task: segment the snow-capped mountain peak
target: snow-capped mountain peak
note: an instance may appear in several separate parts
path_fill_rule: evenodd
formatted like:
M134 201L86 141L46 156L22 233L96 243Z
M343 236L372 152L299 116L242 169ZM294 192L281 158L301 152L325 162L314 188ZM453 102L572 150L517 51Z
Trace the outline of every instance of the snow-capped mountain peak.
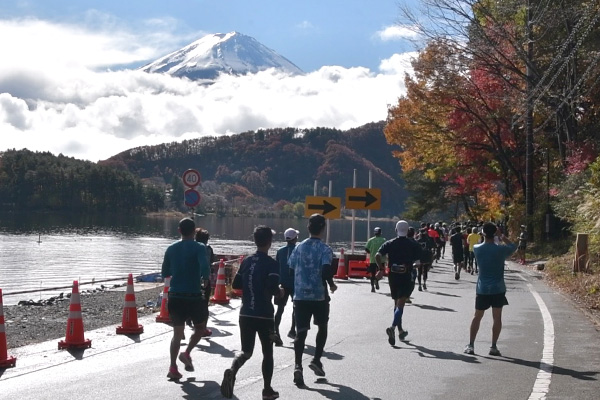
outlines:
M215 79L221 73L240 75L257 72L271 68L278 69L290 74L302 74L303 71L286 58L263 45L253 38L234 31L229 33L224 33L209 34L194 42L141 68L144 72L165 73L179 77L186 77L192 80L207 79Z

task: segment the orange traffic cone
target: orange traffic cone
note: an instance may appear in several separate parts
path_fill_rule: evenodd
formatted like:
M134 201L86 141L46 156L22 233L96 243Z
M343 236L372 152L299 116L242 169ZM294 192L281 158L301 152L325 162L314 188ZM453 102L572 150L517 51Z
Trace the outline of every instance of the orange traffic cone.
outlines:
M143 333L143 325L138 324L136 300L134 291L132 274L130 272L128 279L122 318L122 325L116 328L116 334L139 334Z
M4 315L3 311L2 296L2 289L0 289L0 368L7 368L16 366L16 357L8 357L7 352L7 346Z
M242 297L243 293L243 290L241 289L232 289L232 293L236 296L238 297ZM244 259L244 256L241 256L240 258L239 265L241 268L241 265Z
M214 303L219 304L227 304L230 302L230 298L226 295L225 272L225 268L224 259L221 259L217 275L217 280L214 295L210 300Z
M171 277L166 277L164 281L164 286L162 299L161 304L161 309L159 314L156 318L156 322L171 323L171 319L168 310L168 294L170 285L170 281Z
M82 317L82 311L80 301L80 294L78 288L78 281L73 281L73 287L70 302L69 313L66 331L66 339L58 342L58 349L73 348L87 348L91 347L91 340L86 340L84 337L84 329Z
M334 278L339 279L347 280L348 278L345 263L344 251L343 247L340 251L340 255L338 263L338 267L336 275L334 275Z

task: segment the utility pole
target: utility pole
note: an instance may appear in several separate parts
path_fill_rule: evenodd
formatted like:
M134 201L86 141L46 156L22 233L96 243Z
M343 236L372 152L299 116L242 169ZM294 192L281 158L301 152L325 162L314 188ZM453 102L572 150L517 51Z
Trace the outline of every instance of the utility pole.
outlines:
M533 72L532 68L533 56L533 39L532 20L530 0L526 0L526 32L527 50L526 73L526 93L527 98L526 105L526 194L526 217L528 238L531 242L534 236L533 234L534 200L533 157L534 157L533 134L533 106L534 106L532 93L533 89Z

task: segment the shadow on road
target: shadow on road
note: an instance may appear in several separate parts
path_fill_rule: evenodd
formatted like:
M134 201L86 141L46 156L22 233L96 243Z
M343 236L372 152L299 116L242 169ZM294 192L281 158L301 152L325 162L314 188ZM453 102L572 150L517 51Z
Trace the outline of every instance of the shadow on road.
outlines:
M221 345L214 341L206 340L208 341L201 341L198 345L194 346L199 350L211 354L218 354L226 358L232 358L235 356L235 352ZM209 346L203 346L208 342Z
M407 341L406 340L406 344L413 347L418 352L419 356L426 358L434 358L446 360L454 360L466 362L471 363L481 363L476 357L468 355L455 353L450 351L444 351L429 349L423 346L416 345Z
M320 378L315 382L319 385L326 385L331 387L338 390L337 391L319 388L312 388L304 385L303 389L306 390L316 392L320 394L326 398L334 400L382 400L378 398L372 398L367 396L350 387L342 385L330 383L324 378Z
M554 365L552 372L554 374L570 376L576 379L590 381L594 381L598 379L594 377L600 373L600 372L596 371L577 371L572 369L564 368ZM540 369L540 361L533 361L504 356L500 358L490 357L488 358L491 359L512 363L529 367Z
M328 351L324 351L323 353L323 357L329 360L343 360L344 356L340 354L334 352ZM305 346L305 354L310 354L308 355L314 356L315 351L315 347L307 344ZM293 350L293 345L292 348Z
M436 295L451 297L455 297L459 298L463 296L446 293L431 291L427 291L428 293Z
M429 305L419 304L413 304L413 306L426 310L440 311L451 312L456 312L456 310L448 308L442 307L438 307Z
M220 398L220 384L214 381L202 381L196 382L195 378L191 377L185 381L181 382L181 387L185 394L183 397L185 399L194 399L212 397L213 399L218 392ZM234 396L233 398L238 399Z

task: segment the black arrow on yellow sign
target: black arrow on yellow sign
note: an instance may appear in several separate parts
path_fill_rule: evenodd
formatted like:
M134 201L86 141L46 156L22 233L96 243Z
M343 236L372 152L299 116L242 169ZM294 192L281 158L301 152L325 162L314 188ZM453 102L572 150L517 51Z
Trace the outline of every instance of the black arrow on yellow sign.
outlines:
M354 202L364 202L364 206L365 208L376 202L378 198L374 196L369 192L367 190L364 196L350 196L349 195L348 200Z
M325 200L324 199L323 204L309 204L307 208L310 210L315 210L320 211L322 215L325 215L337 209L338 208L334 205Z

